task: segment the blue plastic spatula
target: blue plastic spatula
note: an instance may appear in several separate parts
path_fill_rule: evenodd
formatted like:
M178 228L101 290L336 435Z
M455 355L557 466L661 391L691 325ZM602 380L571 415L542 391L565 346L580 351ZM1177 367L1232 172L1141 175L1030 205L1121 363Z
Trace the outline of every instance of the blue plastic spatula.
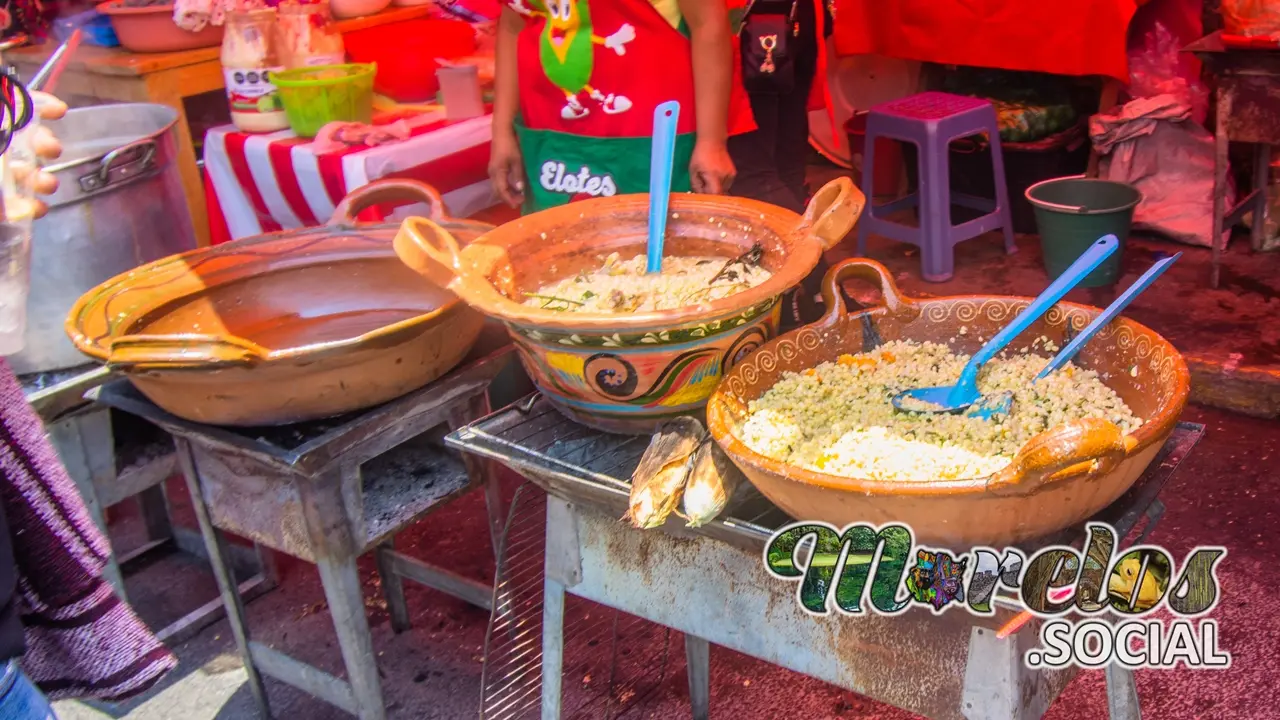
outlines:
M898 410L928 413L956 413L966 409L981 397L976 382L980 368L1000 352L1015 338L1045 313L1118 248L1118 239L1113 235L1108 235L1097 241L1083 254L1036 299L972 357L955 385L912 389L898 394L891 401Z
M1175 262L1181 257L1181 252L1157 262L1120 296L1115 300L1053 358L1034 379L1039 380L1064 367L1083 347L1089 340L1113 320ZM1012 409L1013 393L1007 391L988 398L973 406L967 415L989 419L995 415L1008 415Z
M647 250L647 272L653 274L661 271L672 178L676 133L680 107L679 102L671 101L659 105L655 110L654 117L649 195L650 203Z

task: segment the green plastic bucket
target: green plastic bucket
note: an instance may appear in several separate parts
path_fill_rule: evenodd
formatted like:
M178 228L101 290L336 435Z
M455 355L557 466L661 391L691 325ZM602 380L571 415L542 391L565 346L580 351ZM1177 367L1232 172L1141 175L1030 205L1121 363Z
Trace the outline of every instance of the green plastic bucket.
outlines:
M1079 287L1102 287L1114 284L1119 279L1125 242L1130 232L1135 209L1142 197L1136 188L1125 183L1080 177L1068 177L1044 181L1027 188L1026 197L1033 207L1040 236L1045 268L1051 280L1061 275L1090 245L1106 235L1115 235L1120 242L1118 250L1080 283Z

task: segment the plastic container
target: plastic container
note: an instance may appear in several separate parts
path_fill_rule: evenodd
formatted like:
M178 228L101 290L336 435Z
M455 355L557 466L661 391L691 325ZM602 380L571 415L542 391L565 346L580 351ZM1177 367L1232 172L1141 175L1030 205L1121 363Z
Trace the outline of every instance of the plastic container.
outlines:
M466 57L476 53L476 30L467 23L452 20L420 19L389 24L346 33L344 39L351 63L376 63L378 71L374 86L376 92L400 103L434 102L439 88L435 71L441 66L436 60Z
M114 0L96 6L97 11L108 16L112 27L121 45L127 50L137 53L173 52L218 46L222 42L224 30L222 26L209 25L199 32L189 32L177 26L173 21L174 6L170 4L142 7L127 7L119 0Z
M41 163L34 152L33 141L40 124L39 110L32 106L32 115L27 125L14 134L7 149L0 158L0 356L14 355L24 350L31 283L31 243L35 206L34 180Z
M485 107L480 84L478 68L474 66L461 66L457 67L442 67L436 72L440 87L440 92L448 120L458 120L476 117L485 114Z
M1090 245L1106 235L1115 235L1120 242L1119 249L1081 282L1079 287L1102 287L1114 284L1119 278L1125 244L1131 228L1135 209L1143 196L1136 188L1125 183L1080 177L1068 177L1049 180L1032 186L1026 192L1026 198L1034 206L1046 271L1052 281L1062 274Z
M285 129L289 124L278 89L273 82L273 76L284 69L275 10L261 9L247 12L229 13L226 19L226 32L222 47L221 58L232 121L242 132L259 133L273 132Z
M375 64L348 64L287 70L276 75L274 81L279 90L291 130L300 137L313 138L323 126L331 122L350 122L371 123L373 110L374 78L377 68Z
M60 42L65 42L77 28L83 31L82 43L102 47L120 47L120 42L111 24L111 18L95 10L89 10L56 20L53 26L53 37Z
M277 9L281 43L281 53L286 69L315 66L344 64L346 60L343 38L333 23L328 1L300 3L294 2L280 5Z

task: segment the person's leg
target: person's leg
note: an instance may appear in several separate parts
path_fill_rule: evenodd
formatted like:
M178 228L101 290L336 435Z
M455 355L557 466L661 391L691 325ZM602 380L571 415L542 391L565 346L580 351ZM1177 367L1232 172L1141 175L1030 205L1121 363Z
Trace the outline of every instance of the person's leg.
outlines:
M776 166L780 181L800 200L807 200L806 173L809 154L809 124L808 101L814 73L810 72L797 78L796 86L792 92L778 98L777 127L774 153L777 159Z
M47 699L21 671L14 660L0 666L0 718L7 720L57 720Z
M808 99L814 76L813 62L804 67L792 92L779 97L777 134L775 143L776 165L780 180L789 192L804 202L809 198L806 183L809 149ZM812 323L820 317L824 309L818 297L822 279L829 267L825 259L820 258L817 266L804 280L799 290L789 297L790 307L784 309L784 326ZM786 322L786 314L791 314L791 323Z
M779 95L766 93L751 93L749 97L757 127L756 131L729 138L728 148L737 171L737 176L730 190L731 194L773 204L797 212L801 211L803 207L800 197L796 196L782 181L778 172L778 158L776 153L779 124Z

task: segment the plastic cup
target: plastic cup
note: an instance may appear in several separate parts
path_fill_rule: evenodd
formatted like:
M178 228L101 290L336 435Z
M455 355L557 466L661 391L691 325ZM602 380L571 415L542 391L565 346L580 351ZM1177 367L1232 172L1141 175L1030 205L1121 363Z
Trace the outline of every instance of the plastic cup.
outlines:
M473 64L468 66L442 67L436 70L436 74L447 119L458 120L482 116L485 111L478 70Z
M39 126L38 111L34 111L30 124L14 135L6 152L0 158L3 171L0 175L0 208L4 209L0 221L0 357L19 353L25 346L24 337L26 329L27 307L30 290L30 247L35 206L34 178L41 164L35 154L32 140Z

